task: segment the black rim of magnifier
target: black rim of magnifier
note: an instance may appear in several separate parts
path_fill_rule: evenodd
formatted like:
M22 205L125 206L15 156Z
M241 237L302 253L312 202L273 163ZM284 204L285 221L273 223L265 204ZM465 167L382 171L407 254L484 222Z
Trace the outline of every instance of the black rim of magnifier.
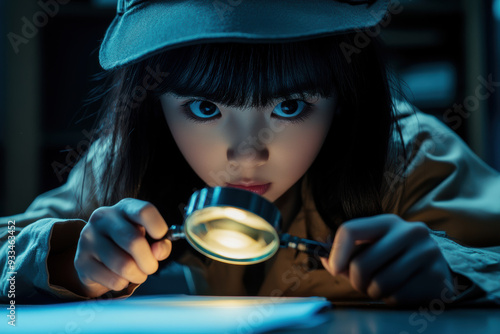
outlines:
M186 218L197 210L209 207L226 206L233 207L252 212L266 221L273 226L278 234L281 229L281 214L275 205L263 197L251 192L237 188L227 187L215 187L211 188L204 188L193 193L188 204L185 208L184 218Z
M254 214L265 220L274 231L276 235L278 243L277 248L281 246L278 232L281 225L281 214L277 207L266 199L258 195L248 191L236 188L226 187L215 187L211 188L204 188L193 193L188 204L185 208L185 223L189 219L190 215L199 210L216 207L228 207L240 209ZM223 256L198 245L186 231L183 232L184 236L191 245L193 247L203 254L218 261L241 265L241 264L258 263L266 260L273 256L276 251L271 252L258 257L252 258L235 259Z

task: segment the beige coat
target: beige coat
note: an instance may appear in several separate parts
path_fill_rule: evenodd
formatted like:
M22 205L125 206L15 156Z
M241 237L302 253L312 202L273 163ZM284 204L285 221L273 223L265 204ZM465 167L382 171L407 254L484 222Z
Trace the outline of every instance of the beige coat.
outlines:
M405 142L410 149L411 158L404 189L404 180L389 173L385 175L391 186L384 199L384 212L397 214L407 221L423 221L432 229L431 234L443 253L452 271L468 278L474 285L460 296L462 301L472 300L500 303L500 247L491 247L500 245L500 175L475 156L457 135L433 117L422 113L411 115L407 106L400 104L399 109L403 117L401 121ZM51 284L47 264L48 251L63 253L75 247L80 232L92 211L97 207L98 199L89 198L87 188L81 193L83 166L82 161L72 171L66 184L39 196L23 214L0 219L0 235L1 241L0 264L3 271L0 280L1 301L8 301L5 295L9 275L6 269L8 221L16 221L16 297L18 301L40 302L83 298L63 288ZM168 261L134 293L180 293L226 295L245 295L252 293L244 282L245 271L253 279L260 277L262 284L253 294L277 296L325 296L334 301L367 299L366 296L354 290L346 279L329 275L315 259L289 249L282 249L259 269L254 266L235 266L197 257L188 251L176 264ZM323 240L331 233L315 209L305 178L302 184L302 207L287 232L293 235ZM93 166L87 170L92 181L101 173L98 156L104 153L94 146L88 156ZM118 295L128 296L137 288L134 284ZM53 236L54 225L58 230L59 239Z

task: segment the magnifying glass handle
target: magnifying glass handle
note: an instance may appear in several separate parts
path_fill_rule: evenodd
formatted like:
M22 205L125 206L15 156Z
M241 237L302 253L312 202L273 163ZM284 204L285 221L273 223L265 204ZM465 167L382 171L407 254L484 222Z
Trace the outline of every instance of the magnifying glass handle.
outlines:
M289 235L285 233L281 235L280 240L280 245L281 247L297 249L299 251L304 252L311 255L328 258L331 250L331 244L324 243L320 242Z
M161 239L167 239L171 241L175 241L181 239L185 239L185 233L182 225L174 225L170 226L168 231L164 237Z

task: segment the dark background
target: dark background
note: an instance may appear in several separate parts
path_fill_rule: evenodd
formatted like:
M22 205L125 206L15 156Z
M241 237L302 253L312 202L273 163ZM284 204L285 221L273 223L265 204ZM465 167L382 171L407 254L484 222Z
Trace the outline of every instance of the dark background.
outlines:
M0 47L0 216L22 213L38 194L62 185L79 154L87 148L88 134L91 130L97 105L86 106L84 102L91 88L95 86L92 76L101 71L98 62L98 47L107 27L114 17L116 1L110 0L73 0L66 4L58 4L56 14L47 13L37 0L1 0L0 5L0 33L2 40ZM479 77L487 78L491 75L494 82L500 82L500 70L498 64L500 57L500 0L395 0L389 24L382 31L381 36L389 48L394 68L404 80L417 107L442 119L450 108L465 101L481 100L458 122L444 122L460 135L479 156L491 166L500 171L500 86L488 99L477 99L476 89L480 84ZM33 23L34 17L43 20L43 16L45 12L46 22L41 22L25 43L19 45L16 53L9 39L9 33L21 35L25 19Z

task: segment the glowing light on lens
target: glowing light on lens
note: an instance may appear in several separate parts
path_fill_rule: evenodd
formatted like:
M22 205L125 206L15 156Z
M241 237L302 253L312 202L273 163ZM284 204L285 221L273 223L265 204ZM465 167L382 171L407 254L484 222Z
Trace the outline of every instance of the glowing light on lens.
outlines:
M265 260L274 254L279 247L279 238L274 227L253 213L236 208L226 207L208 207L194 212L185 220L185 226L186 238L194 248L207 256L223 262L237 264L256 263Z
M257 241L245 234L234 231L226 230L211 230L206 234L205 238L205 242L214 244L219 243L221 246L233 249L242 249L247 248L253 246Z
M227 207L228 208L224 208L224 212L223 210L222 214L223 215L229 219L237 221L243 221L247 219L247 215L244 211L240 209Z

